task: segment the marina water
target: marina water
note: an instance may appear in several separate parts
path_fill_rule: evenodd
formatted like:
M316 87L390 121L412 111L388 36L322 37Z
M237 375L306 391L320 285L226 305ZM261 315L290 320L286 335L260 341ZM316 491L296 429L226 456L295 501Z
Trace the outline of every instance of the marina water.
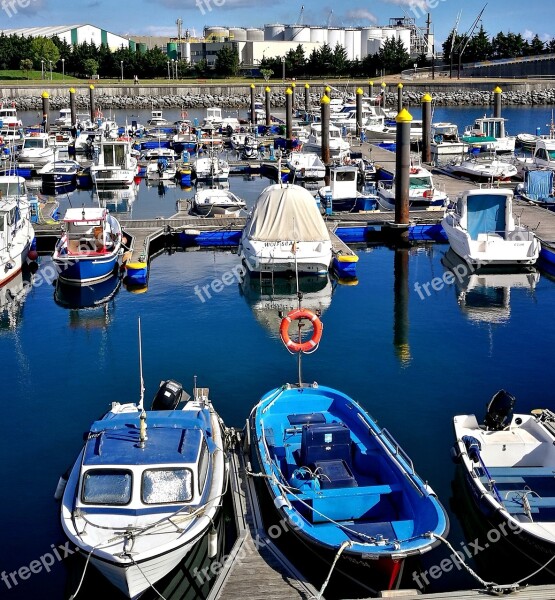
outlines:
M116 286L111 300L95 308L72 310L56 302L53 284L33 285L18 311L2 317L0 336L3 412L0 428L0 451L4 459L4 481L0 495L2 543L0 550L0 572L12 573L34 564L35 571L0 580L0 599L64 598L68 549L59 522L59 506L52 497L59 477L74 460L82 445L82 434L114 401L131 402L139 398L137 319L142 318L146 399L152 398L161 380L173 377L190 389L195 374L200 385L209 387L211 398L227 425L242 428L251 408L268 389L297 379L296 362L279 341L278 327L283 288L294 289L293 282L277 284L275 304L260 294L255 281L242 281L237 274L238 258L234 252L174 250L153 259L147 293L135 294ZM482 419L487 401L501 387L516 395L518 413L544 407L554 409L549 358L555 332L555 279L545 272L526 280L509 274L495 287L464 288L464 284L444 285L428 294L416 289L444 274L448 246L436 244L399 251L377 246L359 247L358 280L354 286L333 280L305 282L308 298L320 295L323 306L324 337L318 352L303 359L303 379L339 388L357 400L389 430L413 460L418 473L429 482L451 515L450 541L457 550L469 542L469 530L455 468L448 452L453 442L452 416L472 412ZM149 188L142 181L131 210L133 218L173 215L176 200L193 194L179 187ZM533 109L505 108L511 134L543 128L551 116L546 107ZM467 573L455 568L430 581L429 591L468 588L477 585ZM231 189L251 206L268 179L236 177L231 179ZM484 108L437 109L433 120L449 120L463 126L484 113ZM482 560L489 552L498 561L502 546L474 556L471 562L486 580L494 579L493 566ZM60 214L70 205L93 204L90 191L78 191L60 199ZM450 552L444 547L424 557L424 568L440 563ZM515 580L519 559L514 557L514 570L504 561L505 584ZM55 558L47 570L37 566L48 553ZM404 253L408 269L394 274L396 264L404 263L399 253ZM405 577L407 587L419 588L409 572ZM40 257L40 271L49 265L49 257ZM36 115L25 115L29 125Z

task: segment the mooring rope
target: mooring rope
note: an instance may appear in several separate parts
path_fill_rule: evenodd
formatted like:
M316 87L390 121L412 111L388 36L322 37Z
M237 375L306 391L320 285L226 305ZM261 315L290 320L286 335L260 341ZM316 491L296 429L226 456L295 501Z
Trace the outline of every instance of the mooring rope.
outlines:
M347 547L350 547L354 544L350 541L346 539L341 545L334 559L327 577L322 586L318 594L315 598L317 600L321 600L324 592L329 582L337 562L343 552Z

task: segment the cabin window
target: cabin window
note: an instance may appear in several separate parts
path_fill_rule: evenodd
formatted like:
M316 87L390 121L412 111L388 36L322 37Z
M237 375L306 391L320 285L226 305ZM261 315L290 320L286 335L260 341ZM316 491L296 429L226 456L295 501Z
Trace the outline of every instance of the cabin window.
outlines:
M199 461L198 473L199 485L199 494L202 494L205 484L208 472L210 457L206 441L203 440Z
M432 186L431 181L429 177L411 177L410 180L410 188L431 188Z
M0 183L0 198L8 196L15 196L20 193L24 193L24 190L20 189L19 184L15 181L10 182L4 182Z
M338 182L346 182L355 181L355 179L357 175L356 171L352 170L348 171L339 171L335 173L335 181Z
M95 470L86 471L83 480L82 502L90 504L125 505L131 501L132 475L130 471L110 470Z
M41 149L45 147L45 140L41 139L26 139L24 142L23 148L28 149Z
M548 150L549 160L555 160L555 150L550 150L549 152Z
M192 500L193 494L193 478L191 470L187 468L175 468L171 469L149 469L144 471L142 482L142 501L146 504L160 504L182 502L188 502Z

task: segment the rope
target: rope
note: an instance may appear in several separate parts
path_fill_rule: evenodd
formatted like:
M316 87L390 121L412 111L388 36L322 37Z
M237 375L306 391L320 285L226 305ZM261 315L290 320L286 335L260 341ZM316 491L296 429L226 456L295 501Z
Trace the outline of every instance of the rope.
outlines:
M322 586L318 594L315 598L317 600L321 600L322 597L331 577L336 564L344 550L348 547L352 546L352 541L344 541L341 545L335 557L327 577Z
M78 594L82 586L90 559L96 547L93 547L88 554L83 572L80 581L76 590L70 597L69 600L74 600L74 599Z
M166 600L165 598L156 588L150 581L139 565L130 554L129 557L130 558L133 565L136 566L147 582L148 584L151 588L162 600Z

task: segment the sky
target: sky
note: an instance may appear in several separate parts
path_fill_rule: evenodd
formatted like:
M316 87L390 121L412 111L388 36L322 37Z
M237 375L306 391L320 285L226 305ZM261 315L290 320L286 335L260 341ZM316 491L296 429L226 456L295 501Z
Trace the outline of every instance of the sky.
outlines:
M9 2L17 12L0 10L0 29L39 26L89 23L119 34L154 35L177 36L176 18L183 19L183 27L200 36L205 25L216 25L246 27L261 27L268 23L298 23L304 6L302 23L306 25L320 25L329 22L333 26L354 26L387 25L392 17L409 16L415 18L417 25L424 26L427 12L431 14L437 45L442 43L452 29L460 12L459 32L465 32L471 28L481 9L486 6L482 17L482 24L490 37L501 31L519 33L529 39L537 33L543 41L555 38L555 4L550 0L490 0L486 5L484 0L353 0L337 4L331 0L77 0L68 12L68 0L0 0L0 9Z

